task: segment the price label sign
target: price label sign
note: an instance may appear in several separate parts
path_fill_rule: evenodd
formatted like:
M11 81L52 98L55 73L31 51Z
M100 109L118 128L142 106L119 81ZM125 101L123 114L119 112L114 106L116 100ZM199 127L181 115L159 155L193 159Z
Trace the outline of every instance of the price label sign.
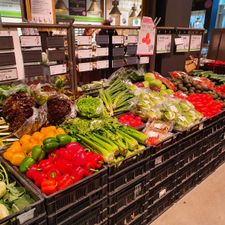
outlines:
M157 54L164 53L170 53L171 51L171 45L172 39L172 35L160 34L158 35L157 36L157 43L156 47L157 51L156 49Z
M93 66L92 62L88 62L86 63L80 63L78 64L78 68L79 72L92 71L93 70Z
M193 35L191 36L190 51L200 51L201 47L202 35Z
M137 51L137 55L153 55L154 51L155 41L156 30L155 25L151 17L143 17L140 30L139 32L138 43Z
M109 68L109 61L107 60L100 60L102 61L97 61L96 64L96 69L102 69Z
M41 37L39 36L20 36L21 47L40 47L41 45Z
M140 57L139 63L142 64L149 64L150 60L149 57Z
M54 65L50 66L50 75L54 75L66 73L67 71L67 69L66 64L60 64L58 65Z
M182 44L178 45L177 44L176 51L177 52L188 52L189 50L190 39L190 35L180 35L180 37L182 40Z
M124 36L112 36L112 44L123 44L124 42Z

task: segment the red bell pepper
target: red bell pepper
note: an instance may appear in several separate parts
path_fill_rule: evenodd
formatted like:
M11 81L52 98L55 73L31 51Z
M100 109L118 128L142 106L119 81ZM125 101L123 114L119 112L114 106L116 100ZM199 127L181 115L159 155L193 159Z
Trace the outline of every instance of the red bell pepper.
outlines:
M86 172L85 169L79 166L77 167L73 170L73 171L71 175L72 175L73 182L76 182L80 180L86 176Z
M66 145L66 149L68 149L71 153L72 154L76 153L85 152L85 150L80 144L76 142L71 142L73 143L70 143Z
M57 159L59 158L58 150L56 150L52 152L48 155L48 159L53 162Z
M73 166L72 162L69 161L64 159L59 159L55 160L55 167L63 174L71 174L73 170Z
M64 189L69 186L73 184L74 182L72 178L69 174L65 174L63 175L58 178L58 185L57 189L60 190Z
M42 182L45 180L47 180L47 175L45 173L41 172L40 172L36 174L34 178L35 184L36 185L39 187L40 187Z
M49 159L44 159L46 160L41 160L38 165L42 170L45 174L46 173L52 169L56 168L55 167L54 163Z
M41 191L46 194L48 195L51 194L55 193L57 190L57 184L56 180L44 180L41 184Z
M60 171L59 170L55 168L55 169L50 170L47 174L47 178L49 179L52 179L57 180L61 175Z
M38 173L42 171L42 169L38 167L38 165L37 164L33 164L29 169L26 174L27 177L33 180L34 180L37 174Z

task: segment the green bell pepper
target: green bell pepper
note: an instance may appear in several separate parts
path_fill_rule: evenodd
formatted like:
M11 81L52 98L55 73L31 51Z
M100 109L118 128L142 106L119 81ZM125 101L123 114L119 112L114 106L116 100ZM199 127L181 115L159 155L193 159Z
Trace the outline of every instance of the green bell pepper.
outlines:
M57 139L60 145L60 146L64 146L72 141L72 137L68 136L70 135L62 134L60 134L56 136Z
M54 142L58 142L56 138L54 137L48 137L50 138L46 138L43 142L44 145L48 143Z
M29 157L26 157L22 162L19 167L19 169L22 173L26 173L29 169L31 166L32 165L36 163L36 162L33 158Z
M36 161L37 161L42 153L42 151L43 151L41 146L37 145L33 147L32 150L32 158Z
M59 143L54 141L44 144L44 149L46 153L50 153L55 150L59 148Z

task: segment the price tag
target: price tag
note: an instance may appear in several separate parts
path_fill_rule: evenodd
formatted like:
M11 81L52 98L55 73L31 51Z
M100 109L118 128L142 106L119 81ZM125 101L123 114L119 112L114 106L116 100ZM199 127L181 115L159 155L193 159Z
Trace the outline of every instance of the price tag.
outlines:
M186 118L183 116L179 116L178 118L182 121L184 121L182 122L186 121Z
M41 37L39 36L22 36L20 37L21 47L40 47L41 45Z
M123 44L124 42L124 36L112 36L112 44Z
M79 45L91 45L92 43L92 36L77 36L76 38L78 46Z
M139 196L141 195L142 189L142 184L139 184L135 186L134 195L134 200Z
M157 43L156 50L157 48L156 52L159 54L160 53L167 53L171 52L171 45L172 39L172 35L168 35L162 34L164 35L159 34L161 35L157 35Z
M93 70L93 66L92 62L88 62L86 63L80 63L78 64L78 68L79 72L92 71Z
M163 125L164 124L157 123L153 125L155 126L154 127L157 129L162 129Z
M12 69L8 69L0 70L0 81L5 81L14 79L18 79L17 69L15 68L10 68Z
M199 130L203 130L204 126L204 124L203 123L199 125Z
M180 37L173 39L175 40L175 44L176 46L181 45L184 43L182 38Z
M66 73L67 71L67 69L66 64L61 64L59 65L54 65L50 66L50 75L54 75Z
M109 50L108 48L97 48L96 51L96 56L108 56Z
M149 133L148 131L148 137L151 138L158 138L159 134L158 133L154 131L150 131Z
M159 193L159 198L163 197L167 192L167 191L166 187L165 189L162 189Z
M190 51L200 51L201 47L202 35L193 35L191 36Z
M155 161L155 165L161 164L162 162L162 156L160 156L156 158Z
M32 209L22 214L17 216L17 220L18 219L20 224L23 224L27 221L34 218L34 216L35 208Z
M78 50L77 55L78 53L78 57L79 59L92 58L92 49L87 49L83 50Z
M109 61L107 60L103 60L101 61L97 61L96 64L96 68L99 69L109 68Z
M177 45L176 50L176 52L188 52L189 50L190 36L191 35L180 35L181 39L182 39L182 43L179 45Z
M142 64L149 64L150 60L149 57L140 57L139 63Z
M130 44L134 44L138 42L138 36L127 36L127 43Z

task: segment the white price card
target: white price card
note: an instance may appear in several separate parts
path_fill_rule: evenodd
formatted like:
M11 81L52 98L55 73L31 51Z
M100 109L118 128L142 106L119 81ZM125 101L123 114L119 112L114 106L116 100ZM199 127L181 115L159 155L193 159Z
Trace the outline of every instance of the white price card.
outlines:
M181 44L176 46L176 52L188 52L189 50L190 39L190 35L180 35L181 40L182 38L182 42Z
M93 70L93 66L92 62L88 62L86 63L80 63L78 64L78 68L79 72L92 71Z
M22 215L17 216L18 220L19 220L20 224L23 224L27 221L34 218L34 216L35 208L32 209L26 212L21 214Z
M20 39L21 47L40 47L41 45L41 37L39 36L20 36Z
M58 64L60 65L55 65L49 66L50 68L50 75L54 75L66 73L67 71L67 69L66 64Z
M84 50L78 50L77 54L78 52L78 58L81 59L92 58L92 49L86 49Z
M102 61L97 61L96 64L96 69L102 69L109 68L109 60L100 60Z
M16 79L18 78L17 71L17 69L15 68L9 68L11 69L6 69L0 70L0 81L4 81Z
M166 187L165 189L162 189L159 193L159 198L163 197L167 192L167 191Z
M172 36L171 34L158 34L157 37L156 52L156 53L160 54L158 53L169 53L171 52L171 48Z
M148 64L150 61L149 57L140 57L140 59L139 63L142 64Z
M76 38L78 46L79 45L91 45L92 43L92 36L77 36Z
M202 35L191 35L190 52L191 51L200 51L201 47L202 37Z
M137 55L153 55L154 51L155 41L156 30L155 25L151 17L143 17L142 20L141 27L139 32L138 43L137 51Z
M108 56L109 52L109 49L107 48L97 48L96 51L96 55L97 57L104 56Z
M112 36L112 44L123 44L124 42L124 36Z
M138 43L138 36L127 36L127 43L130 44L134 44Z

